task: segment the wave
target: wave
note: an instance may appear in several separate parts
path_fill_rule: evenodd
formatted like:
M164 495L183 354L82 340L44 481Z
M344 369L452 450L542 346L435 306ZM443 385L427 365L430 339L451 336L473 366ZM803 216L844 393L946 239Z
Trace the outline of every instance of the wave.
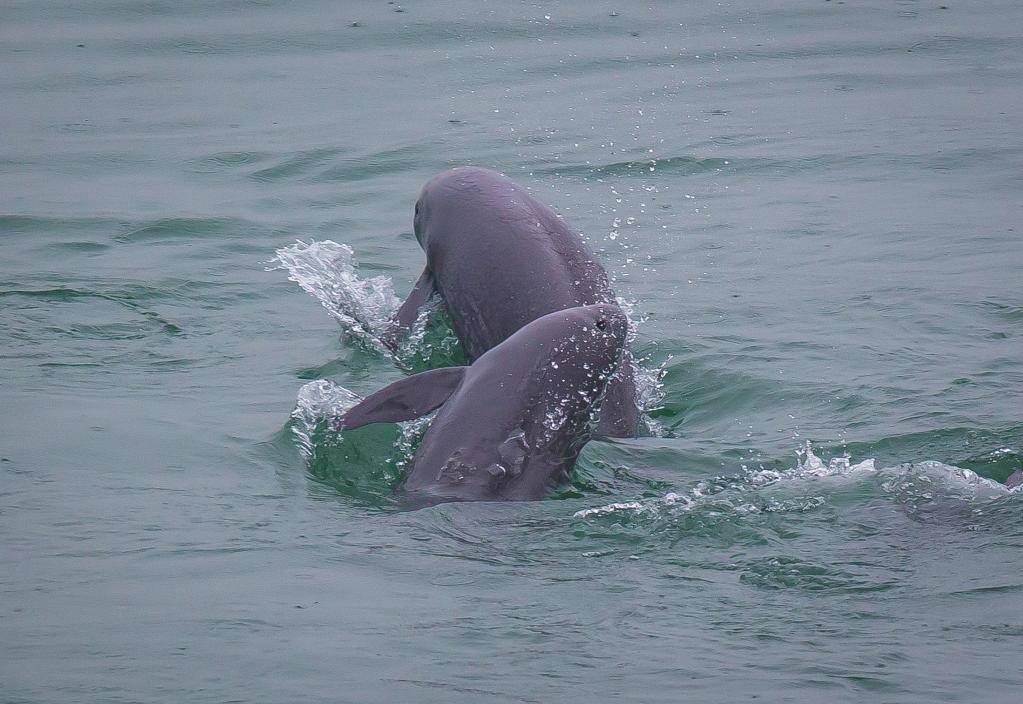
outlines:
M1009 488L998 482L982 477L972 470L934 461L913 462L878 468L872 458L853 463L849 456L834 457L825 461L814 453L812 445L808 442L800 449L796 466L786 470L742 467L741 473L701 480L687 490L669 492L660 497L618 502L576 511L574 517L580 519L595 519L612 516L618 519L627 516L656 520L673 518L681 514L700 512L737 516L766 513L814 511L824 506L846 489L873 491L900 504L912 515L924 516L935 503L950 501L970 503L1023 492L1023 486Z

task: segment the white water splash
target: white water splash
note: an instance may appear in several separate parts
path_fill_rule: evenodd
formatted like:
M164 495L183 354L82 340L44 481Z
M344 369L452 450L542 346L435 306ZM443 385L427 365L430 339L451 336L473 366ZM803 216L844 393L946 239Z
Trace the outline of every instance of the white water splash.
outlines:
M423 436L431 425L436 413L431 413L422 417L399 423L401 432L394 444L397 455L393 460L395 467L399 472L403 472L410 467L419 443Z
M453 330L438 296L434 295L420 308L416 318L401 343L394 357L395 364L406 370L417 368L424 364L431 369L437 366L436 361L441 360L440 366L445 366L453 360L463 361L460 343Z
M833 493L837 488L873 479L878 482L882 491L901 503L912 504L931 501L937 495L968 501L993 498L1022 491L1023 487L1009 489L1000 483L981 477L971 470L932 461L905 464L878 469L873 458L853 463L848 456L833 457L826 462L814 453L808 441L797 453L798 459L795 467L786 470L752 469L743 466L740 476L722 476L700 481L686 492L671 492L660 498L614 503L575 512L574 517L585 518L619 513L648 514L709 509L739 514L813 510L827 503L826 494ZM773 494L763 495L765 489L776 489ZM805 495L811 489L815 495Z
M752 488L758 489L774 485L780 482L792 482L802 480L831 478L839 480L846 479L855 480L876 472L874 460L869 459L853 464L848 456L833 457L826 463L814 453L810 443L806 442L797 452L797 465L792 469L780 471L764 469L752 471L744 466L743 469Z
M293 423L292 427L299 449L307 459L312 457L315 448L312 436L317 426L322 422L332 423L361 401L361 397L351 391L328 380L321 379L307 383L298 392L296 406L291 415Z
M394 329L392 318L400 303L394 292L391 279L385 275L363 279L358 276L351 247L328 240L305 243L300 241L277 250L267 270L286 270L289 278L318 300L333 318L339 322L344 332L358 342L387 356L393 357L383 341Z
M649 414L653 411L658 409L665 396L663 380L667 372L667 365L672 360L670 356L659 365L647 367L650 358L635 359L631 362L636 388L636 400L643 421L651 435L655 437L663 437L668 434L661 423Z
M413 356L418 348L422 345L427 333L429 322L437 307L439 299L435 294L418 310L417 317L413 322L400 348L400 357L405 358Z

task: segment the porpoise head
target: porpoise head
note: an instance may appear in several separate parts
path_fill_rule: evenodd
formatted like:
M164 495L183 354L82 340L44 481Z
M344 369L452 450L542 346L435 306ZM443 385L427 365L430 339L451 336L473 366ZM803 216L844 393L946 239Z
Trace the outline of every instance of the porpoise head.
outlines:
M413 229L417 240L422 248L426 250L430 224L439 222L442 227L448 218L458 219L463 217L472 200L481 196L492 197L494 193L503 190L514 190L519 187L508 178L494 171L477 167L458 167L441 173L430 179L424 186L414 207Z

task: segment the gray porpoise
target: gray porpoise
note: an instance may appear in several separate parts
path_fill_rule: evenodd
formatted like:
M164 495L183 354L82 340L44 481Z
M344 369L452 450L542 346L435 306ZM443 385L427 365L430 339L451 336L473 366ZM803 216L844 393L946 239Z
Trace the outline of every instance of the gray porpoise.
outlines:
M440 295L469 360L474 361L532 321L554 311L591 304L613 304L617 303L606 273L581 237L567 226L560 217L515 182L499 173L481 168L463 166L437 175L425 185L415 207L414 232L426 255L426 268L395 317L401 329L410 328L421 308L435 292ZM631 358L627 351L624 362L609 386L601 411L598 432L612 437L632 437L637 434L640 416Z
M1015 488L1019 486L1023 485L1023 470L1018 470L1008 477L1006 481L1006 486L1011 489Z
M483 353L471 366L435 369L403 379L367 397L347 412L337 424L343 430L377 422L397 422L422 416L439 407L436 417L420 443L411 470L398 491L418 505L452 501L537 500L568 479L580 451L587 440L591 416L624 356L628 327L627 317L617 306L601 304L555 311L525 325L502 343Z

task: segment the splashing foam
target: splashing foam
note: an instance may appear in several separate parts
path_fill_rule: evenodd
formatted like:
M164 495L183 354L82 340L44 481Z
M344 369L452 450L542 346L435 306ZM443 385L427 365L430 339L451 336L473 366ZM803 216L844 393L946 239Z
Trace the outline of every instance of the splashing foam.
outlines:
M307 383L298 391L296 407L292 412L291 417L293 422L292 429L301 452L307 459L313 456L315 448L313 434L320 423L325 421L329 423L339 418L351 408L361 401L360 397L351 391L328 380L321 379Z
M416 317L411 326L405 339L402 343L399 351L402 358L411 358L424 343L427 333L429 323L437 307L438 298L432 295L427 303L420 308Z
M394 329L392 318L400 303L394 292L391 278L383 276L362 279L358 276L351 247L328 240L305 243L300 240L277 251L266 270L286 270L289 278L318 300L331 316L340 323L344 333L366 347L377 351L389 358L394 358L383 341Z
M875 478L880 482L881 489L901 503L916 503L931 501L936 493L968 501L1001 496L1011 493L1023 493L1023 486L1010 489L1001 484L982 477L970 470L934 461L902 464L892 467L877 469L872 458L853 464L848 456L835 457L826 462L814 453L808 441L797 453L798 459L796 466L788 470L750 469L743 465L741 476L722 476L698 482L694 487L683 493L671 492L660 498L637 501L620 502L578 511L573 516L577 518L597 517L617 513L650 514L656 516L672 512L686 512L707 508L739 514L815 510L828 502L824 496L801 496L787 497L783 494L821 488L824 481L832 486L853 484ZM765 496L760 493L767 488L782 490L782 496Z
M663 437L668 434L662 424L648 413L658 409L665 396L663 380L667 372L667 366L672 359L669 355L660 365L648 367L649 358L633 359L631 363L637 394L636 403L641 412L641 417L649 432L656 437Z
M394 444L397 454L393 461L396 469L402 473L409 469L419 443L432 423L436 413L431 413L426 416L399 423L401 433Z

